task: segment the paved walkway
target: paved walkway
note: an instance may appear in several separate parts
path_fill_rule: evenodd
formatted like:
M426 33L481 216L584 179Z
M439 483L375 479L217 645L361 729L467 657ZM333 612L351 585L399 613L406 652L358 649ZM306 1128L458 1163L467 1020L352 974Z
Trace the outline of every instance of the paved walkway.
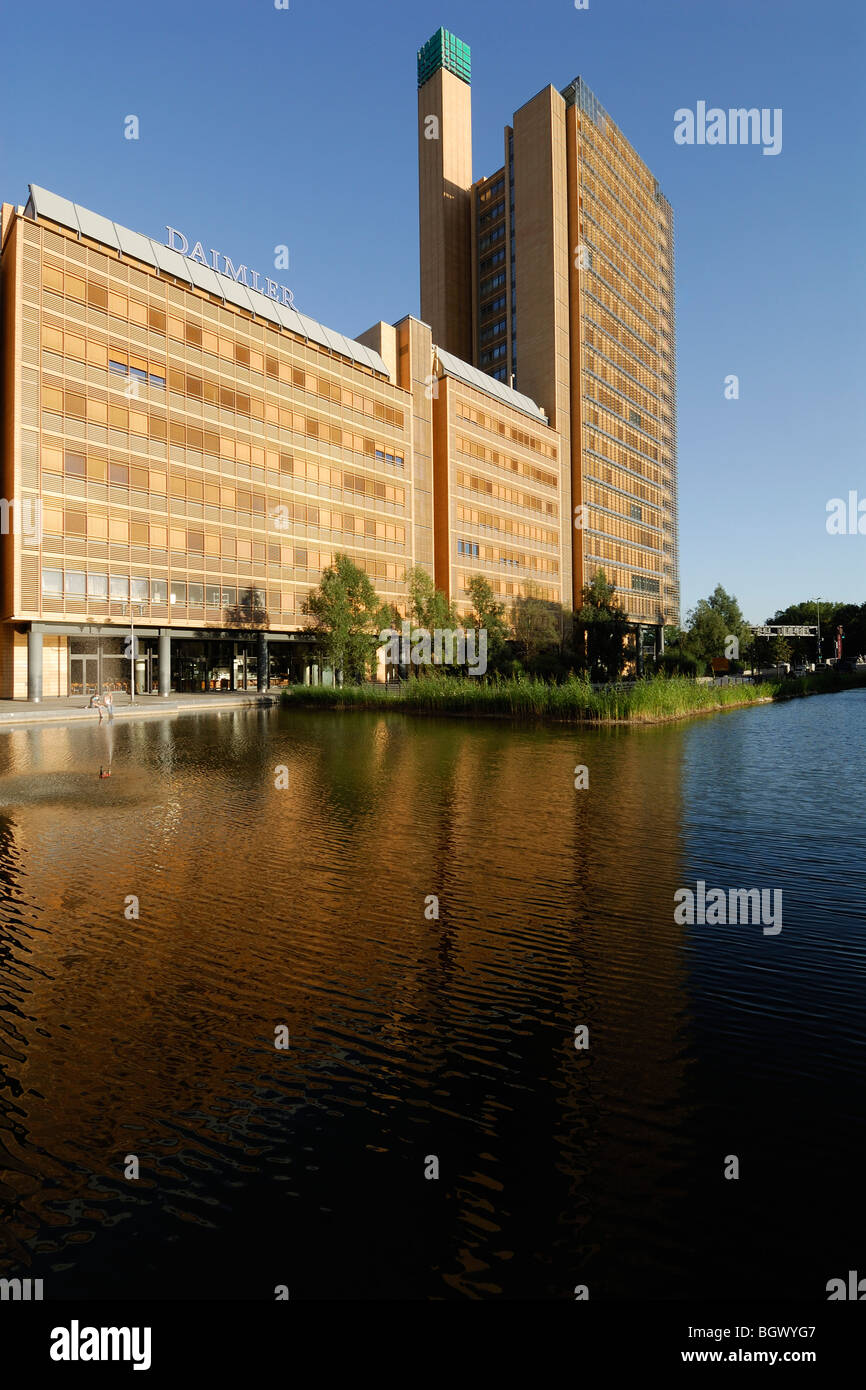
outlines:
M268 692L242 691L201 694L172 694L166 698L155 695L136 695L134 704L126 694L114 694L114 719L144 718L169 714L203 712L241 706L271 706L279 700L279 690ZM73 696L66 698L48 698L36 704L21 700L0 700L0 730L26 723L63 722L86 720L95 723L99 722L97 711L88 708L88 696Z

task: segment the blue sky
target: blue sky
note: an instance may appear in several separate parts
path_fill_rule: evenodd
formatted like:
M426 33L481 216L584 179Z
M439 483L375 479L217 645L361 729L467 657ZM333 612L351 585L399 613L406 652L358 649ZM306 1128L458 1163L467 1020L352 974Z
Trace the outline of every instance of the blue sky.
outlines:
M789 602L814 596L866 601L866 535L827 535L826 502L855 490L864 502L864 141L862 79L866 56L866 9L859 0L655 0L593 0L579 12L571 0L443 0L439 5L410 0L293 0L284 12L266 0L126 6L95 0L76 6L50 3L5 8L0 93L0 196L22 204L31 180L160 240L168 223L266 273L279 243L290 247L290 269L280 274L303 310L349 335L418 309L415 52L442 23L472 47L475 177L502 164L502 126L539 89L581 75L659 179L676 215L682 613L720 582L738 595L748 619L761 620ZM783 108L783 151L769 158L756 146L678 146L673 140L674 110L707 106ZM123 121L130 113L140 117L140 140L123 139ZM724 399L726 375L739 376L739 400Z

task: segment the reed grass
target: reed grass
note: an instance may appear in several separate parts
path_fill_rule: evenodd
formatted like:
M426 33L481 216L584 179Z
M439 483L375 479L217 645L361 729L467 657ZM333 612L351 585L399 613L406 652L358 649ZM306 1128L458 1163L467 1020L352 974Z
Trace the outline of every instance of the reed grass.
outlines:
M374 685L345 686L341 688L295 686L281 693L281 703L286 707L323 707L345 710L404 710L446 715L451 714L602 723L622 722L647 723L684 718L695 714L866 685L866 675L839 675L829 672L757 684L721 686L699 684L686 677L655 676L623 684L594 688L587 679L575 676L557 685L538 678L483 678L434 674L410 679L397 691Z

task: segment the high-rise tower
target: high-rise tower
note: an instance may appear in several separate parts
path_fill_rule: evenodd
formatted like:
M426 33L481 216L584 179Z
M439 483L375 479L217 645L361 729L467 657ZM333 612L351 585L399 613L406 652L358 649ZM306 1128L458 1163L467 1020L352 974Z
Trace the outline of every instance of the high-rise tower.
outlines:
M579 606L581 590L603 568L634 624L656 627L679 622L673 236L672 211L652 174L580 77L560 91L549 85L518 110L504 131L503 167L472 184L467 199L454 198L449 242L430 238L431 211L449 193L419 122L421 177L422 316L434 323L434 341L470 344L452 348L484 372L532 397L561 437L563 458L570 461L562 480L561 504L574 524L564 529L563 600ZM447 324L441 312L449 287L465 284L464 228L470 244L471 295L451 294ZM434 110L422 84L418 115ZM460 137L461 148L471 149L468 129ZM420 54L441 43L442 30ZM470 121L467 86L465 120Z

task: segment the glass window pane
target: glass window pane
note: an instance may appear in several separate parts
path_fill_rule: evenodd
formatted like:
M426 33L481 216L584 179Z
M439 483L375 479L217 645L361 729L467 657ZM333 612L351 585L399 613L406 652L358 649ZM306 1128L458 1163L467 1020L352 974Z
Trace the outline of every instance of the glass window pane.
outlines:
M128 598L128 579L124 576L111 576L110 581L110 594L112 599L124 599Z
M50 594L61 594L63 590L63 574L62 570L56 569L43 569L42 574L42 586L43 592Z
M85 576L84 572L70 571L65 571L65 591L67 595L81 596L85 596Z
M166 603L168 599L168 589L166 581L158 580L153 580L151 583L151 597L154 602L161 603Z
M107 597L108 591L108 580L106 574L88 574L87 579L87 588L89 596L103 598Z
M133 578L131 582L132 588L131 596L133 601L146 601L148 597L148 581L145 579Z

